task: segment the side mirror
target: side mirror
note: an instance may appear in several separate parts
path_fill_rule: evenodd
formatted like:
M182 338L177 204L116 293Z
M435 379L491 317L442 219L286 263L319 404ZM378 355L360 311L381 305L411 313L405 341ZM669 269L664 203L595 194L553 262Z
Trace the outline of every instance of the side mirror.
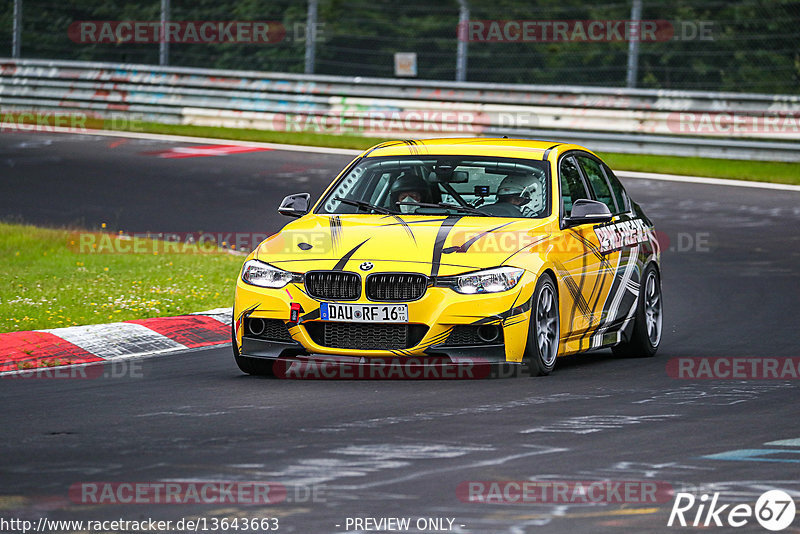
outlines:
M300 217L308 213L311 195L308 193L297 193L285 197L278 208L278 213L288 216L295 217Z
M607 205L598 201L586 199L578 199L573 204L570 216L564 219L567 226L573 226L581 224L598 223L606 222L611 220L613 216L610 211Z

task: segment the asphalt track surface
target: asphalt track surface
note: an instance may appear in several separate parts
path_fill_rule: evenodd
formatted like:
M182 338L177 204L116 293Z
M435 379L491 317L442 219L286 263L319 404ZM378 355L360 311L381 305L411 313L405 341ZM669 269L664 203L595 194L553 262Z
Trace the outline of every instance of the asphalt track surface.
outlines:
M775 487L791 493L800 505L800 440L772 446L764 443L800 438L798 381L678 380L666 373L669 358L689 356L797 357L799 341L797 313L800 284L800 193L654 181L636 179L624 184L671 242L663 256L664 334L660 351L654 359L620 360L606 351L564 358L550 377L468 381L305 381L244 377L235 366L228 346L144 360L124 377L89 380L0 380L0 516L28 519L175 519L195 517L280 517L280 532L345 532L347 517L451 518L454 532L562 533L697 531L666 526L673 502L484 504L459 501L456 488L464 481L550 480L555 481L640 480L661 482L696 495L719 493L719 503L753 503L762 492ZM95 227L102 222L127 231L275 231L284 223L274 210L284 194L306 190L316 196L350 157L274 150L217 157L166 159L148 153L176 146L168 142L50 134L5 134L0 137L0 216L38 224ZM274 505L87 505L69 500L70 485L91 481L270 481L287 485L288 500ZM718 459L706 456L742 449L777 449L766 457ZM766 532L752 519L740 532ZM310 501L302 494L313 485L319 493ZM731 527L711 527L711 531L729 532ZM787 532L800 532L798 519Z

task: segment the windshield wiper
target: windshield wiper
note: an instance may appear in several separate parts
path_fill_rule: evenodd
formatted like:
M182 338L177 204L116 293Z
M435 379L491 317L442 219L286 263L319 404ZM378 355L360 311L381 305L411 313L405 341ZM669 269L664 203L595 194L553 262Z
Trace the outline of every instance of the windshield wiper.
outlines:
M452 209L462 211L481 216L492 216L491 214L480 211L472 206L464 205L459 205L447 203L428 203L409 201L404 202L398 202L397 205L410 205L422 207Z
M334 200L339 201L343 203L355 206L361 209L368 210L370 209L379 213L386 214L398 214L395 211L363 201L348 199L340 197L334 197Z

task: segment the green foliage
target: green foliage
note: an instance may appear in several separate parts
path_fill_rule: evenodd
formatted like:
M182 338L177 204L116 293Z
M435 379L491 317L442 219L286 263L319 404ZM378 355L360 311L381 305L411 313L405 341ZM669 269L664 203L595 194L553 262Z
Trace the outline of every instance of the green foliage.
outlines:
M713 40L674 40L641 43L638 86L651 88L738 91L797 94L800 87L800 3L794 0L679 0L658 2L645 0L642 19L665 20L677 27L682 23L711 23ZM323 30L316 52L316 72L320 74L392 77L394 52L417 52L420 79L454 79L459 6L457 0L406 0L402 3L386 0L319 0L318 20ZM469 42L468 47L468 80L484 82L616 86L625 85L628 42ZM302 26L306 19L306 0L172 0L171 20L278 21L287 29L286 38L276 44L170 44L171 65L302 73L304 66L304 46ZM23 58L73 59L152 64L158 61L158 44L83 44L70 41L66 33L71 22L85 20L125 20L158 21L160 0L23 0L24 23ZM471 20L624 20L630 17L630 0L607 0L602 3L568 0L469 0ZM0 45L10 51L13 1L0 4Z

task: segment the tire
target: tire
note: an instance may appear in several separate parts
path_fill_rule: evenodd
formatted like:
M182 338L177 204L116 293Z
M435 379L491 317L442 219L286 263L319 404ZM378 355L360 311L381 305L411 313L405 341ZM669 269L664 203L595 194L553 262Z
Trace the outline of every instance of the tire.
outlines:
M525 350L524 359L528 366L531 376L542 376L549 375L555 366L560 342L560 333L558 295L555 283L552 277L544 274L538 281L531 302L531 317L529 323L528 337Z
M231 344L235 361L240 370L247 374L257 376L273 376L273 361L258 358L254 358L240 355L236 341L235 331L232 325L232 339Z
M619 344L612 348L614 354L619 357L638 358L655 356L662 338L663 310L660 277L657 270L653 264L649 264L644 271L639 297L636 304L637 308L635 316L633 329L629 340Z

